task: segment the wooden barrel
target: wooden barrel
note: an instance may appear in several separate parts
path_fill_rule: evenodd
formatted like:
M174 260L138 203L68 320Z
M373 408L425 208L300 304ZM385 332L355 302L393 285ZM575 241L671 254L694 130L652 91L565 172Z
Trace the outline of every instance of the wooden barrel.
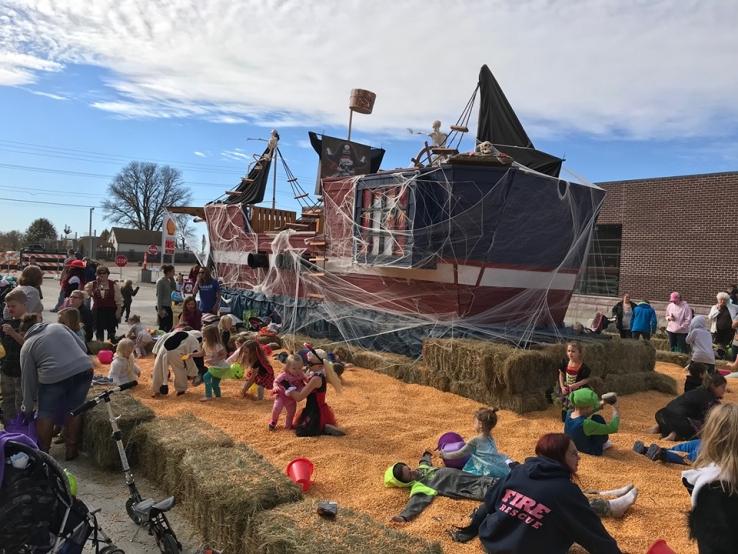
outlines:
M362 89L352 89L350 99L350 103L349 107L353 111L364 114L371 114L376 97L376 94L370 91Z

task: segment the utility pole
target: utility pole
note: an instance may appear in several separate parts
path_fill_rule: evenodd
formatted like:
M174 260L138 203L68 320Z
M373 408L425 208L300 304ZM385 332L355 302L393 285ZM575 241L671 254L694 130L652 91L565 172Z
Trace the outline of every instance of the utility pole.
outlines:
M92 218L93 212L95 208L94 207L90 207L89 218L89 244L90 252L88 256L89 260L94 258L93 247L92 224Z

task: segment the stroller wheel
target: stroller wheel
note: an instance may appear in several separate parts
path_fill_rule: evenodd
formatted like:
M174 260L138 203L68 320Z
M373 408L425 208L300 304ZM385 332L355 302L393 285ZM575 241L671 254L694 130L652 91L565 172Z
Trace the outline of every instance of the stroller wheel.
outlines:
M143 522L143 518L135 512L133 508L134 504L136 504L136 500L130 497L126 501L125 508L126 506L126 511L130 519L137 525L141 525Z
M99 551L99 554L125 554L125 551L121 549L114 545L108 545Z

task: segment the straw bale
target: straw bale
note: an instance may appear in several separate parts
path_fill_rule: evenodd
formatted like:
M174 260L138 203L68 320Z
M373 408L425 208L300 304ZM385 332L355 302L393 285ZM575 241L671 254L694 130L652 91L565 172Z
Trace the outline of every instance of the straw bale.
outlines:
M657 361L671 363L684 367L689 363L690 357L686 354L674 352L658 350L655 355Z
M102 403L83 415L83 434L82 449L87 452L94 463L105 469L121 469L121 464L116 444L112 438L112 431L106 406ZM114 415L118 417L117 423L121 431L124 444L126 444L133 430L141 424L154 419L155 413L127 392L124 392L110 396L111 405ZM92 396L100 391L92 389Z
M228 553L243 554L253 552L243 539L251 520L257 512L302 499L301 490L280 471L252 449L243 444L232 448L213 448L188 451L181 460L179 477L182 485L182 503L191 521L195 523L206 542L217 545Z
M668 338L663 338L651 337L650 341L656 350L666 351L670 351L670 346Z
M221 431L197 418L190 413L186 412L174 417L161 417L139 426L131 433L128 445L131 461L144 475L160 485L167 494L179 494L181 486L179 475L183 458L188 451L202 452L219 447L230 447L234 444L232 439Z
M281 348L282 344L282 339L277 335L256 335L256 341L263 345L266 345L274 343L278 344Z
M650 372L643 372L624 375L618 374L609 374L604 380L602 388L595 389L600 393L609 392L615 392L620 395L624 395L642 391L650 388L649 376Z
M367 516L340 505L337 516L333 520L324 519L317 515L317 502L307 501L280 506L271 510L258 513L253 519L252 529L245 539L249 546L249 551L258 554L312 554L326 552L333 554L354 554L358 552L365 554L441 554L443 551L438 543L419 538L381 524Z
M114 352L115 348L112 343L108 342L103 342L94 340L87 343L88 349L91 355L97 355L99 351L104 350L110 350Z
M652 372L647 375L648 390L650 389L669 394L676 395L678 392L678 386L676 381L670 376L662 373Z

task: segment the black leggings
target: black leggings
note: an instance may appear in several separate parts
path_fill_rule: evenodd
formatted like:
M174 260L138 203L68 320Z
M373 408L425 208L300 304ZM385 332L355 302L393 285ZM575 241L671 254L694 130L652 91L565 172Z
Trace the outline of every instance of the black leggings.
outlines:
M116 308L97 308L92 311L95 319L96 337L97 341L104 341L104 334L107 331L109 341L115 339L115 333L117 326Z

